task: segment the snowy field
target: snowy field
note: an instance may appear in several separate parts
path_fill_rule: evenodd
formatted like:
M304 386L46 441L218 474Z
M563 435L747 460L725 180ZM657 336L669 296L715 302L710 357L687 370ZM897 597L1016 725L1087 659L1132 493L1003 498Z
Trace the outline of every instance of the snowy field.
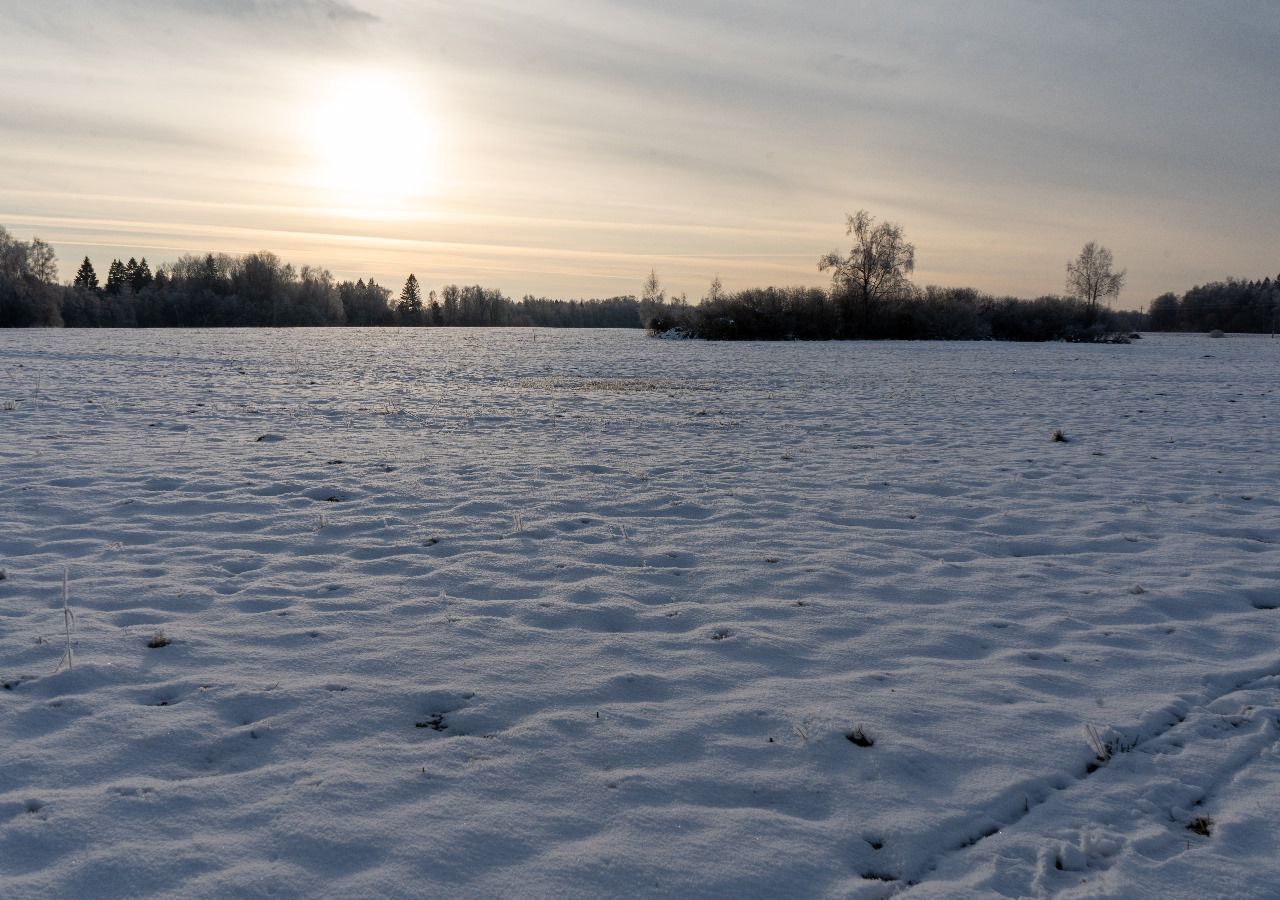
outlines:
M1158 335L1124 346L895 343L734 345L652 340L635 331L0 331L0 897L17 898L180 897L1280 897L1280 339ZM75 620L73 668L64 665L63 567Z

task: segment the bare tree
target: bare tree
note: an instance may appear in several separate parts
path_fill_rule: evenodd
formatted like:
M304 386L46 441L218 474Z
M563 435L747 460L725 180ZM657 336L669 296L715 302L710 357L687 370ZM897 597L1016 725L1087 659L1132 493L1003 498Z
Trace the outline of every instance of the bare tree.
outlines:
M51 246L39 238L35 236L28 245L29 249L29 263L32 274L43 284L52 285L57 281L57 269L55 252Z
M1091 241L1085 244L1077 258L1067 263L1066 287L1068 294L1084 302L1090 315L1096 314L1100 302L1117 298L1124 284L1126 271L1113 272L1113 256L1109 249Z
M902 226L889 222L875 223L875 219L866 211L860 210L854 215L847 216L847 234L853 238L851 252L846 256L834 251L821 258L818 267L820 271L833 270L833 294L840 298L845 309L846 337L855 311L860 313L862 336L870 336L873 311L883 302L901 297L910 291L909 275L915 268L915 246L906 241Z
M713 304L722 301L726 295L718 272L714 278L709 287L707 295L703 298L703 302Z
M642 294L642 303L660 305L665 302L666 297L665 292L656 273L656 269L652 269L644 284Z
M62 325L60 309L61 291L56 283L57 275L56 259L52 248L37 237L25 243L12 237L4 228L0 226L0 327L35 325L41 326Z
M661 323L666 303L666 293L658 277L655 269L652 269L643 286L639 309L642 325L654 331L655 323Z

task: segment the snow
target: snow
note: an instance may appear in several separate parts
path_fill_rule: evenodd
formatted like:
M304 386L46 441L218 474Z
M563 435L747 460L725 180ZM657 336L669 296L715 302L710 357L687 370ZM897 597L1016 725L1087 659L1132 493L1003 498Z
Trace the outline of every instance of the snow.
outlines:
M597 896L658 897L1274 897L1280 894L1280 527L1277 341L1261 337L1150 336L1129 346L969 344L720 344L646 339L639 331L357 330L256 331L0 331L0 896L27 897ZM75 620L73 667L64 666L63 571ZM1111 748L1099 765L1086 726Z

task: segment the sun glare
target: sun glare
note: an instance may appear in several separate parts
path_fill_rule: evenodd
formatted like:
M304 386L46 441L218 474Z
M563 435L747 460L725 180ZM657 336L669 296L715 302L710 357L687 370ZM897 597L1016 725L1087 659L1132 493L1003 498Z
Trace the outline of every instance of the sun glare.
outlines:
M316 182L336 195L333 199L356 206L386 208L428 192L438 175L437 130L426 100L408 78L384 72L366 72L347 75L330 83L313 107L309 149L316 161Z

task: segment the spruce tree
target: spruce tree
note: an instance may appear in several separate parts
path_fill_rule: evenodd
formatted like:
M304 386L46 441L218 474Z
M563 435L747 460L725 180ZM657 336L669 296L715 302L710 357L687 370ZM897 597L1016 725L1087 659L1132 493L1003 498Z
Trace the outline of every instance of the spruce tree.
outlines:
M88 256L85 256L83 261L74 279L73 284L75 287L88 290L96 290L99 286L99 281L93 266Z
M127 282L124 264L118 259L114 259L110 265L106 285L106 293L113 295L119 295Z
M130 286L134 293L137 293L152 283L153 277L145 256L141 261L134 266L132 275L130 279Z
M414 274L410 273L401 292L397 306L397 310L403 318L416 324L420 321L422 309L422 297L418 282Z

